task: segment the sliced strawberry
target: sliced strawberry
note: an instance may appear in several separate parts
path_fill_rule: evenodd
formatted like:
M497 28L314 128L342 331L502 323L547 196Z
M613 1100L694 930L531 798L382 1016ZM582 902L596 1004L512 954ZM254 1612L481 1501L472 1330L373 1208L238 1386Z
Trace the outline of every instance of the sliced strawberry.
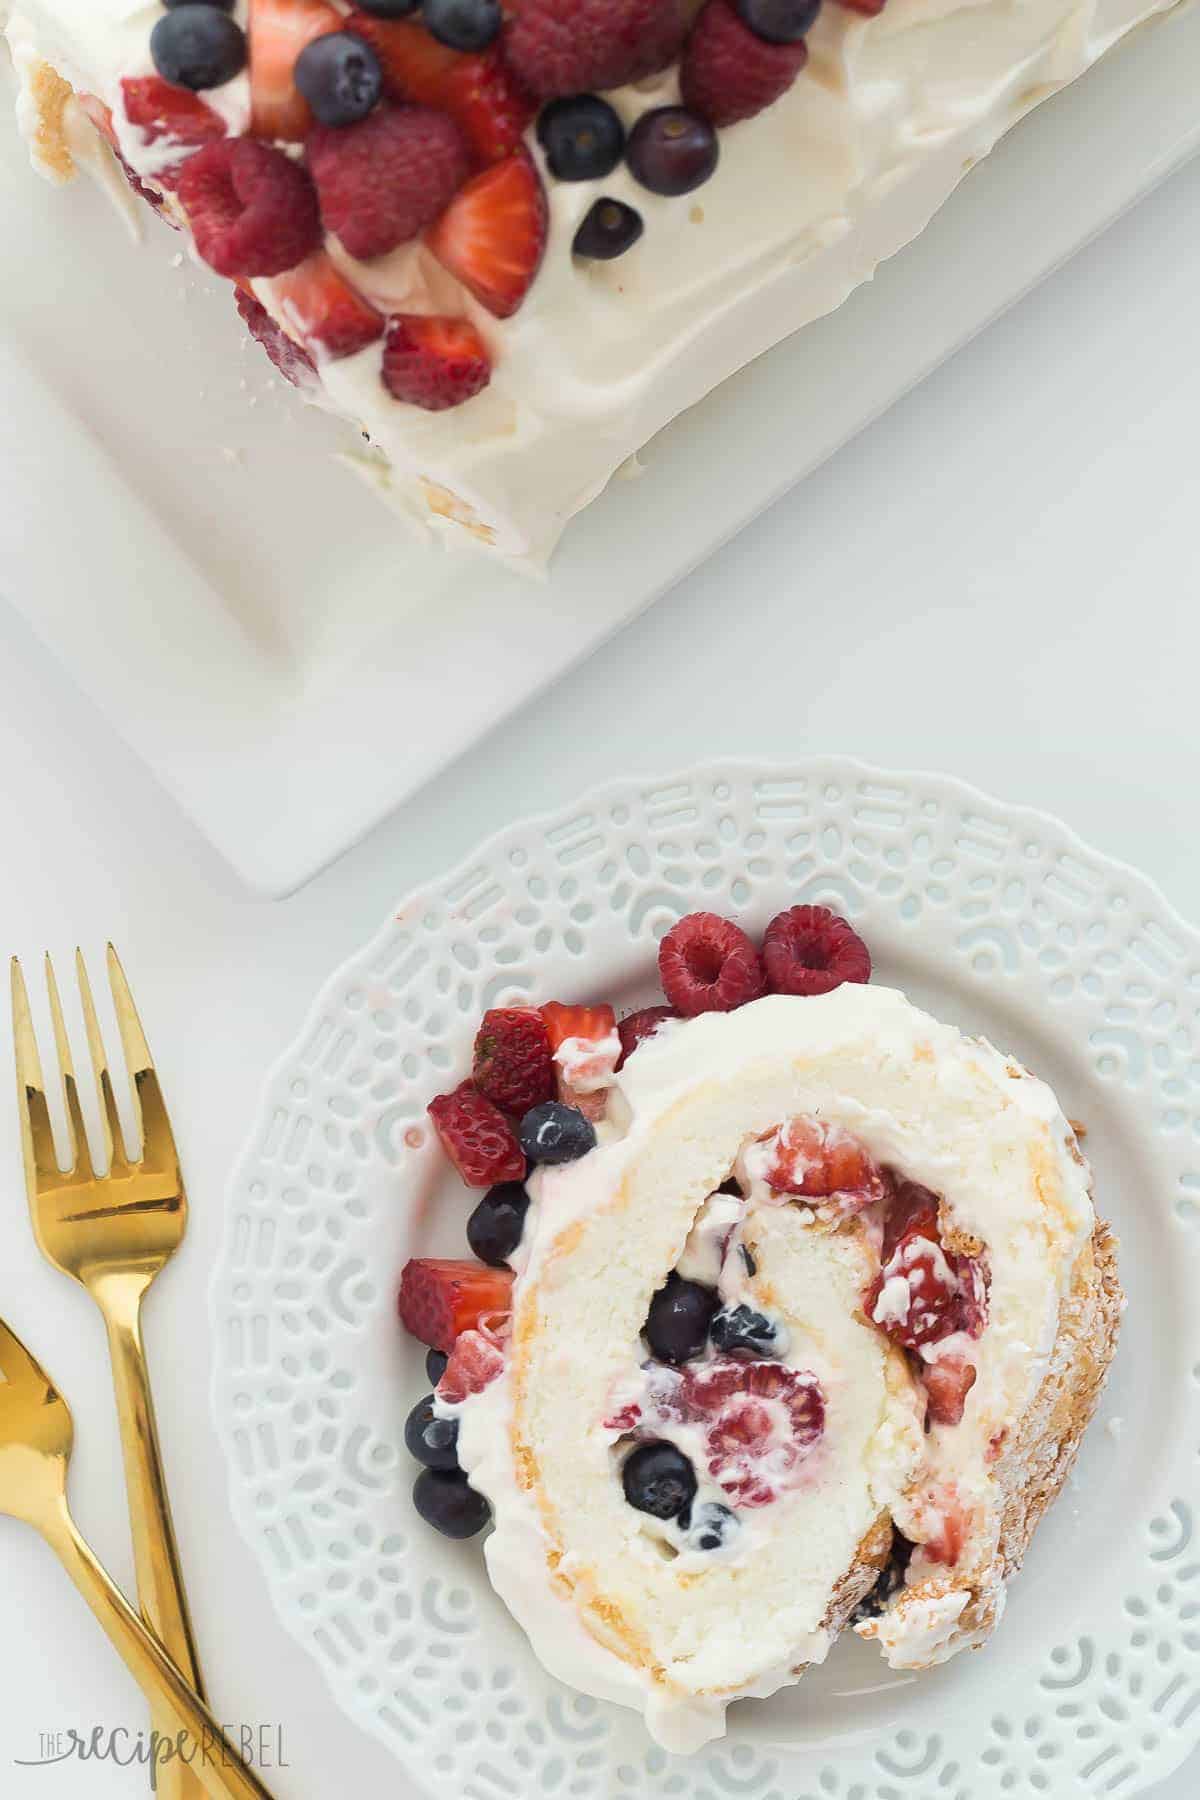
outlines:
M145 142L151 144L164 140L182 145L197 146L224 138L227 134L227 124L198 94L171 84L157 76L124 79L121 84L124 109L129 122L142 130Z
M350 356L381 337L385 327L383 319L341 275L325 251L319 251L275 280L271 291L274 305L286 323L290 334L301 342L315 346L332 360Z
M456 407L480 393L491 381L491 360L486 346L473 324L468 319L435 315L395 314L389 319L381 370L383 384L394 399L434 412Z
M381 62L386 90L395 98L436 107L452 115L467 137L479 166L501 161L517 149L538 108L494 49L480 54L457 52L438 43L423 26L410 20L378 18L357 10L346 20L346 27L372 44Z
M916 1183L901 1183L885 1223L881 1272L863 1297L866 1314L893 1341L912 1351L935 1344L960 1331L971 1337L980 1336L987 1322L987 1269L980 1261L944 1250L940 1234L937 1196Z
M571 1039L598 1042L611 1036L617 1029L614 1009L609 1005L582 1006L548 1002L539 1009L545 1025L551 1054L556 1053L563 1044Z
M844 1129L809 1116L795 1116L764 1141L766 1152L765 1181L775 1192L809 1199L837 1201L836 1212L846 1218L883 1199L889 1191L886 1177L861 1143Z
M96 95L81 92L77 94L79 104L97 130L115 151L118 147L118 139L113 122L112 110Z
M449 1354L462 1333L475 1330L491 1315L504 1315L511 1311L512 1271L492 1268L472 1261L448 1259L412 1259L402 1272L398 1306L404 1328L422 1343Z
M963 1417L967 1397L977 1380L977 1370L965 1357L947 1355L921 1366L921 1374L928 1399L928 1422L952 1426L958 1425Z
M506 1112L521 1115L537 1104L555 1097L556 1085L552 1051L544 1018L537 1008L498 1008L485 1011L474 1045L473 1078L477 1090Z
M524 148L469 181L425 237L434 255L496 317L507 318L518 310L534 280L544 255L548 230L548 207L540 176Z
M482 1390L504 1370L504 1354L491 1337L475 1330L466 1330L458 1337L450 1354L448 1363L436 1388L438 1398L449 1404L455 1404Z
M867 16L876 16L884 10L886 0L838 0L845 8Z
M549 1002L541 1008L555 1065L558 1096L565 1104L575 1107L593 1122L604 1116L607 1104L607 1092L621 1052L614 1011L606 1005L588 1007Z
M511 1126L503 1114L467 1081L453 1092L436 1097L427 1109L442 1144L467 1186L480 1188L523 1179L526 1172L526 1160Z
M954 1485L932 1490L924 1507L926 1536L918 1548L918 1556L933 1564L952 1567L959 1561L970 1531L971 1514Z
M343 28L345 20L326 0L249 0L249 68L251 95L251 131L260 138L302 141L314 119L294 80L295 63L301 51L314 38Z

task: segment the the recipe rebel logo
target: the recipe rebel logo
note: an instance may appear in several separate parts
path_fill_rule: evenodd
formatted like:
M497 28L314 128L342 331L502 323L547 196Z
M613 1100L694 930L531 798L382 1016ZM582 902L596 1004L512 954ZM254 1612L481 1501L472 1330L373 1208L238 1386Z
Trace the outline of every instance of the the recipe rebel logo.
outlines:
M285 1753L284 1730L281 1724L222 1724L223 1737L209 1732L198 1738L186 1731L170 1737L151 1730L135 1730L122 1726L95 1725L81 1729L74 1727L38 1732L37 1754L13 1758L15 1766L40 1770L72 1762L86 1765L102 1763L131 1768L140 1766L147 1770L150 1788L157 1792L160 1770L176 1762L197 1768L233 1766L237 1763L261 1770L290 1767Z

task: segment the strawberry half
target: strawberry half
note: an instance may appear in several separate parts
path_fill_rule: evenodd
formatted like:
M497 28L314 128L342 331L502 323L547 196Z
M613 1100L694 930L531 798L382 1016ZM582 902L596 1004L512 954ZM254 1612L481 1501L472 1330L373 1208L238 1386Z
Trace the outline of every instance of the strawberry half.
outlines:
M345 22L346 28L372 44L383 68L385 90L394 98L438 108L453 117L464 133L480 166L503 160L519 148L524 133L536 113L536 106L494 49L480 54L457 52L439 43L423 26L410 20L388 20L355 10Z
M528 153L523 149L470 180L427 234L426 241L436 258L495 316L506 319L519 309L537 273L545 251L548 229L548 207L541 179Z
M542 1013L536 1008L499 1008L486 1011L474 1044L473 1079L477 1090L501 1109L519 1116L537 1104L554 1098L556 1090L555 1073L547 1027Z
M475 1089L470 1082L464 1082L454 1092L436 1097L429 1105L428 1112L444 1148L468 1187L483 1188L502 1183L523 1180L526 1172L526 1158L508 1121L495 1105Z
M314 345L332 360L350 356L383 336L384 320L339 272L325 251L321 250L274 280L271 290L272 303L285 321L290 334L302 343Z
M400 1318L406 1330L421 1342L449 1355L462 1333L475 1330L489 1314L507 1314L511 1309L512 1272L465 1260L443 1259L412 1259L403 1270L398 1302Z
M921 1366L921 1374L928 1400L928 1422L953 1426L962 1422L967 1398L977 1379L977 1370L965 1357L948 1355Z
M157 76L124 79L121 84L123 105L127 119L142 130L146 144L152 144L163 139L183 145L196 146L223 138L228 134L225 121L195 93L173 85ZM107 134L114 143L109 113L110 126Z
M346 21L326 0L249 0L248 36L251 101L251 132L268 140L302 141L313 124L313 115L293 79L298 54L316 37L342 29Z
M558 1096L566 1104L576 1108L594 1122L605 1115L610 1079L621 1053L614 1010L610 1005L574 1006L550 1001L540 1009L547 1033L550 1050L554 1057Z
M472 1394L480 1392L504 1370L504 1354L490 1336L476 1330L466 1330L458 1337L449 1356L449 1361L437 1385L437 1398L449 1404L457 1404Z
M437 412L458 406L482 391L491 381L491 363L487 348L474 326L466 319L441 316L398 314L389 319L382 363L382 382L394 399Z

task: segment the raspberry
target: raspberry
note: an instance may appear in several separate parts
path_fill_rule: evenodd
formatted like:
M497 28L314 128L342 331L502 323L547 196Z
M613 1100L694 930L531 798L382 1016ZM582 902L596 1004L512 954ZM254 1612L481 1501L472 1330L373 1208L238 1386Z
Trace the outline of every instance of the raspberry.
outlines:
M848 923L825 907L800 905L778 914L767 927L763 942L763 959L770 992L811 996L828 992L845 982L866 983L871 976L871 960L866 945Z
M470 174L469 151L461 131L449 117L425 107L382 105L358 123L336 127L315 125L307 141L308 162L317 188L322 220L351 256L365 261L382 255L415 237L441 214Z
M914 1183L902 1183L885 1224L881 1271L863 1298L866 1315L895 1342L910 1350L922 1349L960 1331L973 1338L980 1336L987 1321L987 1273L980 1261L944 1250L939 1229L937 1196Z
M508 65L531 93L542 99L619 87L653 75L676 61L686 33L686 18L680 0L512 0L503 40L503 52Z
M798 1483L800 1466L824 1433L825 1398L814 1374L791 1369L776 1361L752 1361L718 1358L710 1362L687 1365L682 1370L654 1367L640 1425L652 1431L657 1423L699 1424L704 1428L708 1456L707 1471L734 1503L746 1507L764 1506Z
M976 1368L964 1357L947 1355L922 1366L921 1373L928 1400L928 1422L953 1426L959 1424L963 1417L967 1397L977 1378Z
M398 1303L400 1318L407 1331L421 1342L447 1353L452 1352L459 1337L465 1332L478 1330L482 1322L494 1324L494 1317L509 1314L514 1276L510 1270L498 1270L471 1261L448 1259L410 1259L402 1273Z
M890 1188L886 1177L861 1144L844 1129L804 1115L789 1119L763 1142L769 1155L761 1174L775 1193L838 1202L832 1210L839 1217L849 1217L886 1198Z
M765 989L764 971L757 952L749 938L735 923L707 911L685 915L665 936L659 948L659 974L668 1002L687 1018L709 1011L730 1011L761 996Z
M619 1022L617 1028L622 1048L616 1067L619 1071L640 1044L655 1033L664 1020L678 1018L678 1014L674 1008L665 1005L646 1008L632 1014Z
M295 267L320 245L321 229L315 191L307 173L279 150L248 137L208 144L188 160L179 179L179 198L189 219L198 252L218 273L230 277L273 276Z
M535 1008L503 1008L486 1011L474 1044L473 1079L478 1091L506 1112L521 1115L534 1106L555 1096L556 1082L550 1043L542 1014Z
M500 1111L467 1081L453 1092L436 1097L430 1104L428 1112L444 1148L468 1187L484 1188L506 1182L523 1180L526 1172L526 1160L511 1126Z
M248 331L263 348L278 371L293 385L302 388L310 384L316 372L316 365L305 349L289 337L248 289L238 286L235 295L237 309Z
M490 1336L475 1330L466 1330L458 1337L450 1353L448 1364L437 1384L436 1392L439 1399L449 1404L455 1404L482 1390L504 1370L504 1353Z
M463 54L440 44L419 22L405 18L375 17L363 11L354 11L345 22L348 29L371 44L382 65L385 91L396 99L430 106L451 116L461 127L480 167L505 159L520 147L524 133L537 111L536 103L522 90L494 47L481 54Z
M434 412L458 406L482 391L490 382L491 364L487 349L474 326L467 319L398 314L390 319L382 363L382 381L393 398Z
M771 43L755 35L742 21L730 0L708 0L688 38L681 65L681 92L684 105L719 128L752 118L781 97L791 86L807 62L808 51L803 39L793 43Z

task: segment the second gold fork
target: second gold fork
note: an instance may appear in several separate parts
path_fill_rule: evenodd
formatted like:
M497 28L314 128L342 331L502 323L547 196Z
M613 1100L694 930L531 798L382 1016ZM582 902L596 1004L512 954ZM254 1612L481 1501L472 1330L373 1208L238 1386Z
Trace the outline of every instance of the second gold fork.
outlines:
M173 1134L146 1039L120 961L110 944L107 955L109 980L141 1138L140 1146L125 1143L89 979L81 953L76 952L76 972L88 1046L100 1102L101 1155L92 1162L58 988L50 958L46 957L46 980L67 1118L71 1167L59 1168L27 992L18 961L12 963L13 1025L26 1178L34 1233L46 1259L87 1288L104 1316L113 1371L129 1503L139 1601L144 1618L193 1690L203 1698L203 1688L164 1474L141 1329L142 1299L180 1243L186 1229L187 1205ZM202 1790L196 1776L183 1765L168 1765L158 1783L165 1800L195 1800Z

